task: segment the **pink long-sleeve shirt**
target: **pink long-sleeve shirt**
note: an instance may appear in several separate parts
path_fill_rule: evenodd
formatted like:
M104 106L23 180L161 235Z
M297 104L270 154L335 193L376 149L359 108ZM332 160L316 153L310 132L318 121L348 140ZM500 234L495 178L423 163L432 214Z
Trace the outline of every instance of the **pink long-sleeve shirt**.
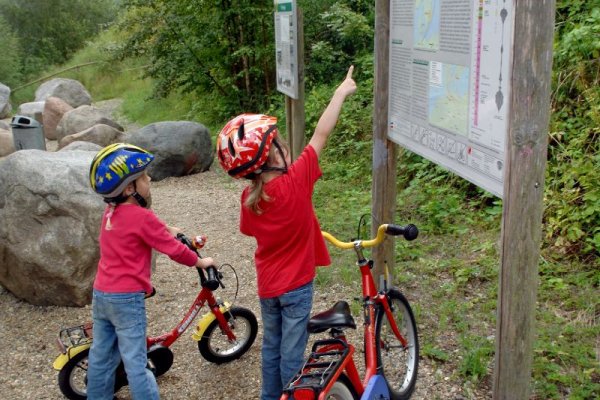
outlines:
M194 266L198 258L196 254L172 236L169 232L165 223L158 218L152 210L146 209L134 204L121 204L116 207L110 219L110 229L106 229L107 219L110 207L106 209L103 216L99 238L100 248L100 259L93 287L104 292L118 293L143 291L149 294L152 290L151 275L151 250L154 249L168 256L176 262L189 266Z

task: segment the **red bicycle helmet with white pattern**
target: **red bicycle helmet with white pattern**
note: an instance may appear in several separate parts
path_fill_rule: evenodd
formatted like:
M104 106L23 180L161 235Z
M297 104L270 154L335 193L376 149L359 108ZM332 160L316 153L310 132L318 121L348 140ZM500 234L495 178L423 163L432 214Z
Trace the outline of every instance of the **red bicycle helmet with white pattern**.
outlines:
M258 174L267 170L274 170L274 168L265 168L264 164L268 161L269 152L278 134L277 121L275 117L262 114L241 114L229 121L220 132L217 141L217 156L222 167L231 176L235 178L247 178L252 179ZM278 147L276 141L274 146Z

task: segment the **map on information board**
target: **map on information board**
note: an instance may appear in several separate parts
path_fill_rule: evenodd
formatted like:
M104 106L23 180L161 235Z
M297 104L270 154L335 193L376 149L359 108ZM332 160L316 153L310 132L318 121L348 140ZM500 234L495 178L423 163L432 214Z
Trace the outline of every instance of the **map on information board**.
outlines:
M512 40L514 0L391 0L389 111L388 137L399 144L452 171L501 198L503 189L508 107Z
M415 9L414 38L414 47L429 50L439 50L440 26L440 0L416 0Z
M434 76L430 78L429 97L429 123L452 132L466 137L468 126L469 74L469 69L463 66L431 62L430 71L434 71Z

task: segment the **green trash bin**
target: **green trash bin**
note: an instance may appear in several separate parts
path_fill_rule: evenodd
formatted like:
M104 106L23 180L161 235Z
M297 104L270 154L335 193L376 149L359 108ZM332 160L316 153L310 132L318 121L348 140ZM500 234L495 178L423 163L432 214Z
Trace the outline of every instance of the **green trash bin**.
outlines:
M33 118L26 116L17 115L12 118L11 123L14 146L16 150L29 149L33 149L46 150L46 145L45 136L43 130L43 125Z

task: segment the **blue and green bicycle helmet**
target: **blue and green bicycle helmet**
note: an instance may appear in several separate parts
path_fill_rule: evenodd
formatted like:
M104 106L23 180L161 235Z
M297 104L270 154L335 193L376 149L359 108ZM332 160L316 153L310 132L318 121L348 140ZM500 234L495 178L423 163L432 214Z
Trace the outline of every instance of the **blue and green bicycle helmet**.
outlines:
M137 179L154 159L154 155L143 149L134 145L122 143L117 143L106 146L98 152L92 161L89 176L91 186L95 192L102 196L107 200L120 197L126 186Z

